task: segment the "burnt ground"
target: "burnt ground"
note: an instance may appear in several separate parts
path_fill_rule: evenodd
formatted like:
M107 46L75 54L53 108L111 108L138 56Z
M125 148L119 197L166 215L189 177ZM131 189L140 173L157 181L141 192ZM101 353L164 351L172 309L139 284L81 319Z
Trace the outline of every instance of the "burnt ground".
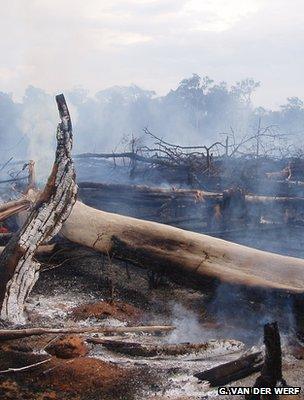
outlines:
M119 326L147 324L173 324L177 330L164 334L120 334L106 338L159 346L170 343L203 343L209 341L209 345L199 351L173 356L161 351L155 356L132 355L120 353L115 349L85 342L88 337L105 337L96 334L72 335L48 335L7 342L1 346L0 371L27 366L47 359L44 363L26 370L2 373L0 379L0 399L60 400L65 399L87 400L112 399L175 399L207 399L218 398L216 389L208 387L208 383L200 382L192 375L235 359L251 349L262 349L263 323L275 319L279 320L282 336L284 358L283 363L284 376L289 385L304 386L304 351L294 336L295 321L293 317L292 300L288 298L280 298L275 294L250 293L242 288L233 288L222 285L210 288L208 294L178 285L163 276L152 276L142 269L114 260L110 260L82 247L62 254L61 265L56 268L52 265L46 266L27 304L27 312L30 326L58 327L63 326ZM237 386L251 386L255 381L257 374L231 384Z

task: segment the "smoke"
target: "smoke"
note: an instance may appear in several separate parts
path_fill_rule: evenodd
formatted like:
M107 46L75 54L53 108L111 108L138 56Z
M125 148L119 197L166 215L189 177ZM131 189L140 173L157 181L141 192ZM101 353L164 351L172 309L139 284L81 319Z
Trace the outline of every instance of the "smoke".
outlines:
M38 181L44 180L50 170L54 157L55 135L56 126L58 119L53 98L41 90L31 87L29 87L26 91L23 101L22 113L20 120L20 127L23 133L28 138L28 144L26 154L27 159L35 160L36 164L37 176Z
M217 289L211 301L206 306L208 320L213 323L205 323L200 318L200 314L198 309L192 310L177 302L171 302L172 325L177 328L169 335L168 343L184 343L186 342L197 343L215 339L232 339L239 340L249 345L254 345L262 343L264 325L277 320L283 338L290 337L290 333L294 331L296 324L293 306L293 301L291 297L272 292L265 292L243 288L226 284L220 284Z
M232 337L252 344L256 343L260 338L259 332L262 332L264 324L278 320L282 334L287 334L294 330L296 324L293 307L293 300L290 296L276 292L265 291L254 289L244 288L222 283L218 287L215 295L208 307L208 313L214 317L221 325L221 335L228 337Z
M278 130L289 134L289 143L284 143L284 147L290 151L290 144L298 143L297 138L304 129L304 106L302 101L296 97L289 98L279 111L266 110L260 107L254 108L251 102L251 96L260 84L252 79L243 80L229 87L225 82L215 83L208 77L202 78L195 74L191 77L183 80L165 96L156 96L154 91L142 89L135 85L127 87L114 87L97 92L94 96L89 96L85 89L76 88L66 92L68 103L72 116L74 131L74 152L109 152L121 149L123 145L121 141L122 137L143 137L143 128L148 127L150 131L166 140L183 145L208 145L219 140L223 142L226 138L220 133L234 135L230 142L255 132L260 117L263 125L276 125ZM39 166L39 176L44 177L53 159L55 133L58 117L54 97L43 90L31 86L26 91L21 103L15 103L9 95L3 94L0 98L0 111L3 117L7 116L8 121L0 122L0 132L3 148L8 145L10 156L19 157L34 158ZM6 134L9 125L10 129L10 137ZM260 145L267 148L265 141Z
M34 160L36 164L37 181L43 183L48 176L50 172L54 159L56 144L56 131L59 119L57 108L54 97L46 93L42 90L30 86L26 91L23 99L22 110L19 121L19 126L22 133L26 138L27 145L24 157L28 160ZM73 104L69 104L69 108L73 122L77 122L77 110Z
M171 334L168 340L170 344L171 343L182 343L184 342L199 343L207 340L213 338L208 332L203 330L197 313L186 308L179 303L171 303L172 325L176 327L176 328Z

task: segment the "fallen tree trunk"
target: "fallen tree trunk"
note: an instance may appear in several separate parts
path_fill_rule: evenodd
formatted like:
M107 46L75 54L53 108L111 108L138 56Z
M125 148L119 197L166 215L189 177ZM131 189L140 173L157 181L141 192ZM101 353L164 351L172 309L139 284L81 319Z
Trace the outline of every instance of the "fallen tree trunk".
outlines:
M282 197L246 195L237 190L228 190L223 193L206 192L201 190L172 189L132 185L85 182L79 182L79 195L85 204L106 211L178 226L190 228L200 227L199 231L228 230L233 224L237 225L260 224L262 218L270 222L281 223L303 223L304 199L295 197ZM192 218L192 223L189 223Z
M69 215L76 199L77 187L75 183L75 177L74 168L71 156L72 138L72 128L68 109L63 95L58 95L56 99L61 120L57 130L57 147L55 160L52 171L44 190L39 196L21 230L13 236L0 256L0 300L1 318L7 320L18 323L24 322L23 310L24 302L38 278L40 265L34 258L37 248L48 241L59 232L63 223Z
M0 204L0 213L4 211L6 211L11 208L19 206L29 206L29 200L25 197L20 199L7 202L6 203Z
M116 200L118 198L137 198L142 200L144 198L151 201L160 200L160 201L174 198L177 199L188 199L191 201L199 202L210 201L218 201L222 200L223 194L219 192L212 192L195 189L177 189L173 187L168 189L167 188L151 187L143 185L111 184L112 183L81 182L78 183L79 189L90 189L100 191L100 194L106 199ZM299 204L304 207L304 198L300 197L286 197L254 195L250 194L245 196L245 200L253 204L265 204L269 205L276 204L284 205L293 204L291 205Z
M152 357L163 355L170 356L175 356L189 354L208 354L214 352L216 355L216 351L220 348L228 347L230 349L230 353L240 351L244 346L244 344L240 342L232 340L215 340L203 343L191 343L169 344L144 344L136 342L130 342L118 340L110 340L106 338L89 338L87 341L94 344L100 344L107 348L116 352L133 356Z
M261 352L257 352L241 357L236 360L217 366L209 370L193 375L201 381L208 381L212 387L222 386L235 381L246 377L252 374L261 370L263 365L263 358Z
M148 268L160 273L178 276L181 283L186 276L197 282L204 281L208 278L231 283L286 291L296 293L304 293L304 260L275 254L254 249L205 235L187 231L166 225L105 212L94 209L77 201L71 213L60 232L69 240L94 249L106 254L111 254L121 259L128 260L141 267Z
M0 221L3 221L12 216L19 213L24 210L28 209L28 205L24 204L24 205L15 206L8 209L4 211L0 212Z
M98 327L86 327L64 328L39 328L17 329L0 329L0 341L18 339L31 336L35 336L49 334L61 334L84 333L101 333L105 334L124 333L130 333L143 332L148 333L167 332L171 332L176 328L173 326L163 326L153 325L151 326L132 326L106 327L102 326Z
M0 204L0 221L2 221L13 215L25 210L29 208L30 204L30 200L25 197L18 200L12 201L2 204Z

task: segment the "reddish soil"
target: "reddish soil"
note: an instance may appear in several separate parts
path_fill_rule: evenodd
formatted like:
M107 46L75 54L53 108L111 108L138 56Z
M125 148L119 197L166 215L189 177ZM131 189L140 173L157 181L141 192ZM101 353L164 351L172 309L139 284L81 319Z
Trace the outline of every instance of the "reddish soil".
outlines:
M104 301L99 302L91 303L81 305L72 309L71 312L72 317L77 320L91 318L104 319L110 317L117 319L124 322L130 322L137 323L141 320L143 316L143 312L141 310L134 306L123 302L115 301L111 303Z
M88 348L85 342L81 337L74 335L64 336L50 343L45 349L48 353L57 357L66 359L79 357L84 356L88 353Z
M44 392L40 392L34 393L30 390L26 389L22 389L16 382L9 379L0 382L0 396L1 400L59 400L56 393L54 391L48 390ZM76 396L73 400L77 400Z
M83 358L78 358L64 362L55 361L54 369L50 369L40 381L39 383L45 387L49 387L56 392L72 393L81 396L86 394L89 399L89 395L93 396L97 393L109 394L113 395L126 390L126 382L130 382L131 379L134 372L122 368L117 366L94 358L85 357Z
M32 368L28 370L3 374L0 378L0 396L1 400L64 400L68 399L79 400L85 400L132 399L130 392L134 393L141 384L138 370L132 369L128 369L90 357L79 357L74 359L66 360L53 357L46 363ZM1 370L5 370L12 367L19 368L27 365L31 365L47 358L47 356L11 351L1 351L0 366Z

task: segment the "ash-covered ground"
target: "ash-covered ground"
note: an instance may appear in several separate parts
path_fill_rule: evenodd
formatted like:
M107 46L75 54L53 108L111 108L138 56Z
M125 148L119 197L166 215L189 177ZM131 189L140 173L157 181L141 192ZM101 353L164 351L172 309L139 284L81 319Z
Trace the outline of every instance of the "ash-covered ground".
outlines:
M165 325L173 324L176 328L173 332L160 334L132 333L106 336L106 339L159 347L169 344L192 343L209 343L198 351L191 351L178 355L169 355L163 350L152 356L126 354L99 344L85 344L87 351L79 357L69 359L61 358L62 354L53 354L50 361L29 371L10 373L1 376L0 392L3 399L135 399L193 399L230 398L217 395L217 390L198 380L194 374L235 359L248 352L262 349L263 324L275 318L279 319L282 330L283 358L283 374L289 385L304 386L303 367L303 349L293 336L291 323L292 319L287 323L289 309L286 305L286 315L277 315L271 311L271 303L261 302L259 296L246 297L242 290L236 291L233 305L222 303L228 288L219 286L206 294L181 286L162 277L157 288L151 289L151 282L147 271L113 260L108 260L86 249L81 248L69 252L68 261L59 267L43 272L28 303L27 310L31 326L60 327L90 326ZM50 335L7 342L2 348L1 371L13 366L28 365L37 360L27 359L26 354L36 354L39 360L50 355L46 352L51 343L69 335ZM254 374L247 378L231 384L235 386L252 386L258 374ZM83 339L103 337L105 335L89 334L75 335ZM20 360L4 357L11 352L24 355ZM234 312L228 312L234 306Z

